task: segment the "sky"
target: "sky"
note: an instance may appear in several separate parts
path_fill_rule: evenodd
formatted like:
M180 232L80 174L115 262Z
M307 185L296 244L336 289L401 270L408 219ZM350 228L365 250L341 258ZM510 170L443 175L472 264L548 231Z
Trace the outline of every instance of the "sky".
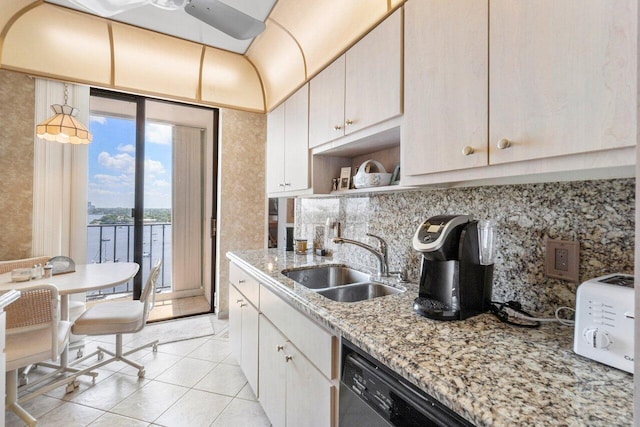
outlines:
M132 208L134 203L135 161L135 120L106 116L90 115L90 130L93 135L93 140L89 147L89 166L88 201L97 207L123 207ZM145 133L146 138L145 151L145 182L144 199L145 208L171 208L172 126L158 123L147 123Z

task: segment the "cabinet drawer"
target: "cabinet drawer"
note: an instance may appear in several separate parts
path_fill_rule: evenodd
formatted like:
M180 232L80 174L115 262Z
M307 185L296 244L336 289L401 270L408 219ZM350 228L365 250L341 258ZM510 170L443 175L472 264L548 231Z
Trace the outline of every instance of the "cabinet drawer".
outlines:
M315 366L329 379L335 378L337 371L337 338L283 300L261 284L261 311Z
M256 279L254 278L234 263L230 263L229 270L229 280L255 307L259 307L259 285Z

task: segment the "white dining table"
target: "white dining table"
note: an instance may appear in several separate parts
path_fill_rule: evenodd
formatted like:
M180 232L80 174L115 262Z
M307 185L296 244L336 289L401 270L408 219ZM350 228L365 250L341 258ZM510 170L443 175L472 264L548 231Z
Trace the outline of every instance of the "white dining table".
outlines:
M76 265L76 271L62 274L55 275L49 278L44 278L20 282L11 282L11 273L0 274L0 292L7 291L13 289L19 290L41 284L52 284L56 286L61 297L61 320L69 320L68 306L69 300L69 295L76 293L80 293L98 290L117 286L128 281L134 277L139 269L139 264L130 262L119 262L115 263L86 264Z
M57 287L60 298L60 320L69 320L69 298L71 294L93 291L117 286L130 280L137 274L139 267L138 263L128 262L107 263L75 265L75 272L58 274L48 278L43 278L21 282L11 282L11 272L0 274L0 292L25 289L40 284L52 284ZM79 370L68 367L68 346L63 352L60 359L60 370L76 372Z

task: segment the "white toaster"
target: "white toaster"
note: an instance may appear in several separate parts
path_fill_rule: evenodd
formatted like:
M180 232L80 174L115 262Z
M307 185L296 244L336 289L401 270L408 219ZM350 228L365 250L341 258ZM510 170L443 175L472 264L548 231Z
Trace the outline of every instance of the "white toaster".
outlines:
M577 288L574 339L574 352L578 354L633 374L634 356L634 276L625 274L611 274L586 281Z

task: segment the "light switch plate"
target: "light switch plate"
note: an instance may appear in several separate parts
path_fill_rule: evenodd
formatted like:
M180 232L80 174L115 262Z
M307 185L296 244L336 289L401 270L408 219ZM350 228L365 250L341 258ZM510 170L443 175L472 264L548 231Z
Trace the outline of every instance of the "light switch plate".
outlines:
M546 276L560 279L575 283L579 283L579 241L565 241L561 240L547 239L546 244L545 267L545 272Z

